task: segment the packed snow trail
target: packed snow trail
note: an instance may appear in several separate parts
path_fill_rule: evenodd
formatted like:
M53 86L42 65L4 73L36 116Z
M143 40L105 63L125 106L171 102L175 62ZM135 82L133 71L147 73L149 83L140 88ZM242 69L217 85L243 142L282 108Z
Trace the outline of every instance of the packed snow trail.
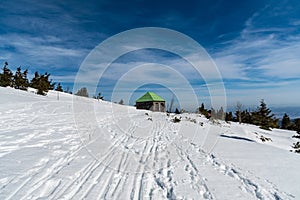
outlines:
M204 139L209 137L208 133L219 131L221 126L225 127L224 133L229 134L231 128L221 124L213 124L205 119L196 115L181 115L181 122L177 123L172 122L175 116L164 113L154 113L133 108L85 98L77 97L78 101L86 102L74 122L73 99L71 95L60 93L60 101L56 100L55 93L50 93L46 98L20 91L14 91L4 88L0 91L5 94L3 98L13 99L12 103L0 104L0 113L0 199L294 199L295 196L282 190L266 179L255 176L248 170L243 170L231 162L225 161L204 147L211 141ZM75 122L82 118L81 124ZM23 104L21 98L25 98Z

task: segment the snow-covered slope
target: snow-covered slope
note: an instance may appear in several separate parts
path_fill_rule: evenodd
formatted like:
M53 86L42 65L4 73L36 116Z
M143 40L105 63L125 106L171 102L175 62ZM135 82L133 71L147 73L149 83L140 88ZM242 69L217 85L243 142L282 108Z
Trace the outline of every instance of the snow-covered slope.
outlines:
M291 146L296 140L291 137L295 132L281 130L265 131L251 125L240 125L235 123L215 122L210 121L196 114L168 115L164 113L154 113L133 108L87 98L77 97L67 94L50 91L47 96L40 96L22 91L0 87L0 199L223 199L300 199L300 175L299 171L300 161L300 156L290 152ZM176 117L181 119L177 124L172 121ZM260 138L271 138L264 142Z

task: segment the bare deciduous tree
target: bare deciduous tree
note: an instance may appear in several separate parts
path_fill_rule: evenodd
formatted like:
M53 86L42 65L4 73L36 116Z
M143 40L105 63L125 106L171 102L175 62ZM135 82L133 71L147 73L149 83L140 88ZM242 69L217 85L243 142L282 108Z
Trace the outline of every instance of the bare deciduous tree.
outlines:
M79 89L75 95L79 96L88 97L88 95L89 97L88 92L86 87L82 87L84 88Z
M238 101L236 105L236 115L239 122L241 125L242 120L241 115L243 104L242 106L241 102Z

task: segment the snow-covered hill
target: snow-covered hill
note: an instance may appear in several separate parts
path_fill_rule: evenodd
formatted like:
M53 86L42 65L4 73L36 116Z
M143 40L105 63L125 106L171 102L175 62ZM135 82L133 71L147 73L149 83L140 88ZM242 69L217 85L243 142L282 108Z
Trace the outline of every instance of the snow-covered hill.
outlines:
M96 100L50 91L47 96L40 96L23 91L0 87L0 199L223 199L300 199L300 175L299 171L300 161L300 155L290 152L292 143L296 141L292 136L294 132L276 129L272 131L264 131L252 125L240 125L236 123L212 122L196 114L168 115L164 113L156 113ZM174 117L180 118L180 122L174 123Z

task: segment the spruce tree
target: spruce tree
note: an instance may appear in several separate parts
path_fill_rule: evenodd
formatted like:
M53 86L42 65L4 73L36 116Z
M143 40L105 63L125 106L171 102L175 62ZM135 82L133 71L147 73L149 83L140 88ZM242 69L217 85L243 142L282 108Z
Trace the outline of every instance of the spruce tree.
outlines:
M11 86L12 86L13 79L13 75L12 71L8 68L8 63L6 62L4 63L3 72L1 76L0 82L0 86L4 87Z
M15 89L19 89L22 81L22 78L21 67L18 67L13 78L14 82L13 80L13 86Z
M281 129L290 129L291 125L290 119L288 115L285 113L282 119Z
M46 71L46 73L40 76L38 72L35 72L33 79L31 81L30 86L36 89L37 89L37 94L44 95L46 95L46 91L47 93L49 89L50 90L54 88L54 83L50 83L53 81L49 80L50 73L49 75Z
M64 92L63 91L63 89L60 83L59 82L55 90L56 91Z
M104 98L101 93L100 91L97 96L97 99L100 100L104 100Z
M14 76L13 77L13 86L15 89L19 89L26 90L28 86L28 81L27 77L28 69L27 69L23 72L21 72L21 67L18 67L16 71Z
M263 99L262 99L260 103L260 105L255 112L252 113L253 119L253 124L260 126L260 128L267 130L271 130L269 129L272 128L276 127L275 125L276 119L273 119L274 115L275 114L271 114L272 111L268 108L267 107L267 106Z
M202 115L205 110L204 103L203 104L202 102L201 107L199 107L199 111Z
M122 98L119 102L120 105L124 105L124 102Z
M22 80L20 88L22 90L27 90L27 89L29 85L29 81L27 77L28 71L28 69L26 69L22 74Z
M40 76L38 72L36 71L34 74L34 76L31 81L30 84L30 86L37 89L38 88Z
M245 123L251 124L252 122L252 117L250 112L246 109L247 110L242 111L241 114L241 120L244 124Z
M233 116L232 112L229 112L225 114L225 120L226 122L231 121L233 121Z
M49 80L50 74L46 72L45 74L41 76L42 83L41 86L41 91L42 89L45 96L45 92L48 92L48 90L53 90L55 85L55 83L52 83L52 80Z
M293 126L293 130L295 130L299 135L300 133L300 118L298 118L293 121L293 125L291 126Z
M208 111L209 110L205 109L204 104L203 102L201 105L202 106L198 108L199 113L205 116L206 117L208 117Z

